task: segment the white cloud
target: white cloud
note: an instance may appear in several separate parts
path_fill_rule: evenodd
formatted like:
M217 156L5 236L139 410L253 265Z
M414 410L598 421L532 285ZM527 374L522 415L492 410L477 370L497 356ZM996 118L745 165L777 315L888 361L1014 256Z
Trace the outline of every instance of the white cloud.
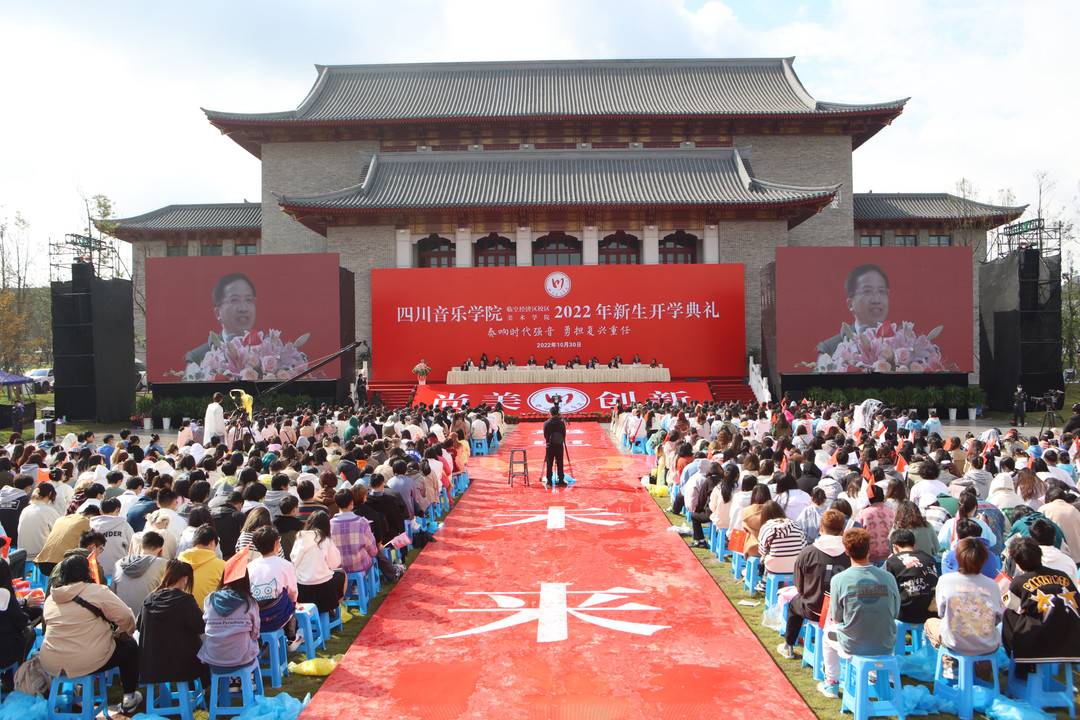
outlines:
M1080 21L1080 3L1064 0L1030 3L834 2L823 9L781 4L684 3L677 0L572 1L419 0L395 4L325 0L300 6L284 2L167 5L62 3L0 12L0 92L6 111L0 114L3 172L0 176L0 214L25 213L43 250L47 238L80 229L84 222L80 193L109 193L123 215L144 212L171 202L232 201L260 196L258 161L209 126L198 107L250 111L287 109L296 106L314 79L313 63L621 57L797 56L797 69L812 96L851 103L913 96L903 116L855 152L856 190L951 190L959 177L969 177L986 198L1010 186L1020 202L1033 201L1033 172L1045 168L1057 181L1056 204L1074 202L1080 153L1073 126L1080 113L1080 93L1075 92L1073 50Z

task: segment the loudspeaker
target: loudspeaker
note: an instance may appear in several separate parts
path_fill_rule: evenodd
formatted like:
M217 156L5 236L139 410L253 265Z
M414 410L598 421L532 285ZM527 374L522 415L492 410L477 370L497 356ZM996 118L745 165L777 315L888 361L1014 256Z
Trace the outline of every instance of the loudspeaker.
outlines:
M94 277L93 266L87 263L74 263L71 282L53 282L51 288L56 414L73 419L92 419L107 422L129 419L132 413L137 376L134 366L133 298L131 281L120 279L105 280Z

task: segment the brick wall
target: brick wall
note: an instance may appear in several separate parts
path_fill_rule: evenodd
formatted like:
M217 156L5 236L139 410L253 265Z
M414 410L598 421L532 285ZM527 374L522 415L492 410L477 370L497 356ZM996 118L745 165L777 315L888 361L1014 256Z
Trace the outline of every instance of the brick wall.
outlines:
M260 252L268 254L306 252L323 252L328 249L327 238L308 229L282 212L273 193L289 195L308 195L336 191L361 182L368 161L379 145L374 141L348 141L342 142L267 143L262 146L262 227Z
M742 263L744 268L746 350L759 350L761 343L761 309L760 305L761 283L761 273L765 265L775 260L775 248L788 245L788 231L785 221L742 221L720 223L718 227L719 241L719 263Z
M371 340L371 270L377 268L396 268L396 230L390 226L365 227L329 227L325 250L340 254L340 265L353 272L355 276L355 315L357 340Z
M751 147L750 163L756 177L763 180L807 186L841 184L839 207L828 207L790 231L789 241L792 246L820 246L849 245L853 243L852 153L850 136L756 135L741 135L734 138L735 148Z

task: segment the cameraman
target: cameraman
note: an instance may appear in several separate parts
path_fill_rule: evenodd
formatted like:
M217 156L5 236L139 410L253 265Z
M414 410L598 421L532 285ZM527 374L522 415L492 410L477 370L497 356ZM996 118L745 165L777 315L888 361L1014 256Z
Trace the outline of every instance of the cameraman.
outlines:
M1011 425L1023 427L1025 425L1026 403L1028 397L1024 391L1022 385L1018 384L1013 399L1013 416Z

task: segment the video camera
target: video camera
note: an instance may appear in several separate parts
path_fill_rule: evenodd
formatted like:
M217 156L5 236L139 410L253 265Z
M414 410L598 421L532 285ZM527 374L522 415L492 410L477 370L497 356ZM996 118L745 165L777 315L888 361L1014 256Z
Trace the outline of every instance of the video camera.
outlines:
M1065 394L1062 390L1049 390L1041 397L1036 399L1036 403L1040 406L1049 410L1061 407Z

